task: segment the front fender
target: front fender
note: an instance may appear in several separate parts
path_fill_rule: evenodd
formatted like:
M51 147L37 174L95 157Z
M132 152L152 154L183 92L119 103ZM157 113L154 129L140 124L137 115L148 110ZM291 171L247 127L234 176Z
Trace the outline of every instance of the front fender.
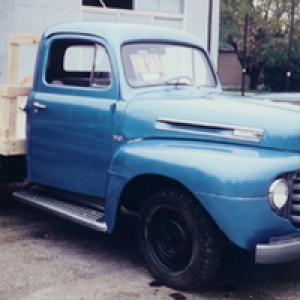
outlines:
M141 140L124 144L114 155L109 172L106 208L108 225L114 218L120 196L127 182L137 176L145 174L157 174L176 180L190 190L206 209L226 235L235 243L244 248L252 248L256 244L256 235L260 241L276 233L278 222L285 221L280 233L294 231L289 222L278 217L271 211L267 201L268 189L273 180L281 174L300 169L300 156L292 153L232 145L223 145L212 143L202 143L195 141L181 141ZM266 222L268 227L267 233L255 234L267 228L262 223ZM258 216L263 222L256 222ZM255 211L260 206L260 213ZM243 214L245 218L246 222L243 222Z
M280 174L296 170L300 170L300 156L292 153L231 145L222 145L211 143L206 143L179 141L142 140L135 142L127 143L120 148L114 156L109 171L112 176L121 176L125 181L142 174L158 174L172 178L180 182L195 194L194 191L205 193L239 197L255 197L266 196L271 182Z

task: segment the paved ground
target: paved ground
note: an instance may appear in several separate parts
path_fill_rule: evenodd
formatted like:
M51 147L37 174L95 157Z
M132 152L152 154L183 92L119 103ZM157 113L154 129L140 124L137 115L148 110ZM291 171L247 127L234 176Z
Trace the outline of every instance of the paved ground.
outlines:
M221 269L213 282L197 291L190 293L176 291L158 284L148 273L144 266L136 238L133 220L127 219L123 227L116 233L110 236L87 229L45 213L14 202L5 200L0 202L0 300L69 300L154 299L169 299L173 300L196 299L214 300L219 299L262 299L266 300L281 299L295 300L300 298L300 262L270 267L253 265L253 255L233 249L226 255Z

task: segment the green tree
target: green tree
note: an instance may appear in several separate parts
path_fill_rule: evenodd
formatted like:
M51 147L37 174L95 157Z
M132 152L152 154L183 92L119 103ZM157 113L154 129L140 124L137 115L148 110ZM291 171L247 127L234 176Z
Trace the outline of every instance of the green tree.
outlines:
M220 39L221 44L227 43L233 46L237 54L237 57L241 64L246 70L246 74L248 74L250 79L250 89L256 89L259 81L259 77L266 63L266 56L282 55L287 52L288 38L290 27L290 17L291 7L293 0L221 0L221 16ZM273 52L277 43L284 51L279 53ZM244 43L245 31L247 37L245 45L247 50L244 58ZM246 14L248 17L248 24L247 31L244 30L245 26L245 22ZM300 0L294 0L296 11L299 6Z
M274 38L265 48L262 55L262 59L264 62L264 83L267 88L273 91L285 91L286 85L286 77L288 61L287 44L288 46L288 36L283 38ZM300 38L299 31L296 31L292 43L293 47L292 48L291 62L289 70L291 73L289 89L291 91L300 91Z

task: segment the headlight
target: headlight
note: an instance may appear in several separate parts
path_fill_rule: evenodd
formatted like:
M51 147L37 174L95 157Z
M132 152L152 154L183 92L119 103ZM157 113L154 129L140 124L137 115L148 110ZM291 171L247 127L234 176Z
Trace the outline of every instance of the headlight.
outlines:
M282 209L285 205L287 203L289 194L289 189L287 181L284 179L276 179L271 185L269 189L269 200L270 204L273 209L278 210Z

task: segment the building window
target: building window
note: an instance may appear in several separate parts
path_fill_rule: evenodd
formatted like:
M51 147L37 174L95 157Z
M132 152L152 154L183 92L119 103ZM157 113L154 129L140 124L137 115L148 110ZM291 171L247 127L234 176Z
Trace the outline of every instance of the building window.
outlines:
M133 0L82 0L82 5L85 6L102 7L124 9L133 9Z

